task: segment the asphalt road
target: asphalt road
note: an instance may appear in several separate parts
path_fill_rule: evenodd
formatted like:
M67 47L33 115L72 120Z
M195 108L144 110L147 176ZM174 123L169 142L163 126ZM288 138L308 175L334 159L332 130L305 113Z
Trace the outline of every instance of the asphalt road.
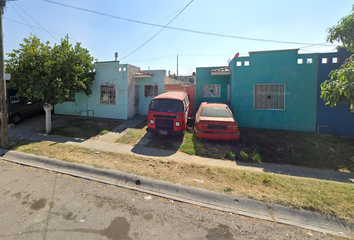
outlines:
M205 239L209 240L214 239L220 240L227 239L337 239L339 238L290 226L243 217L233 214L202 208L117 187L47 171L1 161L0 162L0 239L132 239Z

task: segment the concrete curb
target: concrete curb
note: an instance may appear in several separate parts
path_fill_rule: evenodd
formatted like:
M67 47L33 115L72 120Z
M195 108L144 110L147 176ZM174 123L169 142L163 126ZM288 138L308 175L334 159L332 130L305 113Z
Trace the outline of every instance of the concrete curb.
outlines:
M118 171L103 169L98 169L90 166L67 162L55 159L12 151L6 151L1 149L2 159L6 161L47 170L113 185L178 201L246 216L295 226L311 230L335 235L344 236L352 235L354 231L354 224L350 224L342 220L312 212L303 210L297 210L274 204L267 204L263 202L242 198L235 197L202 189L175 184L151 179L133 174Z

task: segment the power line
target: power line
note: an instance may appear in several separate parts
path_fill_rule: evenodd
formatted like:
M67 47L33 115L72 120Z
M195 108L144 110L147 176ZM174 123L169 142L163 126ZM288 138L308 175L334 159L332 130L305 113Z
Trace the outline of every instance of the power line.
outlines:
M106 53L102 52L101 51L96 49L81 42L80 43L83 45L95 51L110 57L112 57L112 56ZM27 26L29 25L24 23L14 20L10 19L4 17L5 20L11 21L15 23ZM47 31L53 34L59 35L60 36L64 36L65 38L65 34L58 33L51 31ZM38 30L43 30L43 29L33 26L30 25L33 28L40 29ZM70 38L76 42L79 42L79 41L73 38Z
M44 41L40 36L34 29L31 25L28 24L28 23L17 10L12 4L10 1L10 3L11 7L19 14L22 19L26 22L27 26L29 26L38 37L43 41Z
M131 55L140 49L155 37L162 31L172 22L189 6L194 0L191 0L175 17L171 20L159 31L144 43L139 47L127 55L120 59L121 60L122 60L127 57Z
M24 10L15 2L13 3L19 8L28 16L35 22L44 30L57 41L60 42L57 38L56 38L48 31L40 24L33 18Z
M122 54L123 54L133 47L136 43L137 43L146 35L156 26L152 26L148 31L133 44L127 49L122 52ZM176 11L167 17L157 23L158 24L162 22L175 14L180 11L182 10L180 9Z
M165 56L153 58L141 60L128 61L131 62L138 62L147 61L161 59L165 58L174 57L177 55L176 54Z
M287 44L306 45L319 45L317 44L310 43L296 42L286 41L256 38L255 38L239 36L224 34L209 32L202 31L189 29L180 28L176 27L166 26L158 24L155 24L137 20L126 18L121 17L110 14L100 12L93 10L83 8L65 4L49 0L41 0L43 1L62 6L78 10L92 13L117 19L136 23L153 26L175 30L199 34L219 37L245 40L256 41L268 42L277 43Z
M210 55L210 57L221 56L229 56L233 54L218 54L214 55L206 54L178 54L181 56L205 56L209 57Z

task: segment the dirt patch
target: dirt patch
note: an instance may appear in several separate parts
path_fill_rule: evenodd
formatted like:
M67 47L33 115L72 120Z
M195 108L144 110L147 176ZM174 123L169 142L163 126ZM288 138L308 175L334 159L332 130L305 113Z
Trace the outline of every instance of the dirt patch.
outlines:
M53 129L50 134L53 135L58 135L66 137L71 137L87 139L94 137L98 135L107 133L116 127L121 124L121 121L109 119L98 119L77 118L65 121L61 126Z

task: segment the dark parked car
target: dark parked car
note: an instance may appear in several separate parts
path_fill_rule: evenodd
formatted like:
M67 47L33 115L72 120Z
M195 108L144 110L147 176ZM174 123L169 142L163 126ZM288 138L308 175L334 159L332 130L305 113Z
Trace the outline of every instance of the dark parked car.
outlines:
M39 113L44 112L43 105L43 103L36 101L28 101L27 98L22 97L16 98L18 97L11 97L10 100L8 109L9 115L9 122L16 124L20 123L24 118L27 118L35 115Z
M233 141L239 140L240 134L237 123L230 109L226 104L218 103L212 103L202 102L196 114L194 130L197 137L202 138L214 140Z

